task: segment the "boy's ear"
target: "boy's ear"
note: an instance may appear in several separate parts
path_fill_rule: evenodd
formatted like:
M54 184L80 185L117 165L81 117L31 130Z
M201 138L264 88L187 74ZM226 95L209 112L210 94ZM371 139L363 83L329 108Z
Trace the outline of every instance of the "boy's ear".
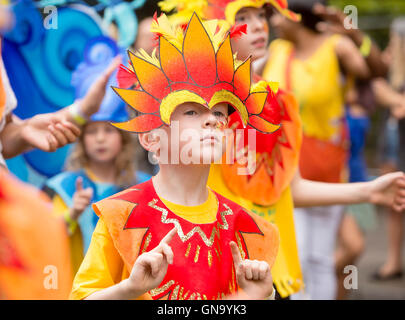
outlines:
M156 153L159 148L159 139L158 135L157 135L152 132L147 132L149 133L142 133L138 134L138 138L140 143L142 147L148 151Z

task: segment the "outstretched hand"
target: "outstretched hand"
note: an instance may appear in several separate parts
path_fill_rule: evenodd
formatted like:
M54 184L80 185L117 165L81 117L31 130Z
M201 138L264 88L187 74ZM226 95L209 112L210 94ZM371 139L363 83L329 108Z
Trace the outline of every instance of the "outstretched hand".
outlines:
M344 24L346 17L345 13L338 9L334 7L329 6L325 6L317 2L313 7L313 13L321 17L325 21L317 23L317 29L322 32L328 32L342 34L346 35L350 35L353 29L345 28Z
M370 201L375 204L384 205L390 207L395 211L400 212L405 210L405 173L401 172L395 172L393 173L389 173L379 177L376 179L370 182L371 186Z
M176 228L173 228L161 241L157 247L150 251L142 254L136 260L131 272L128 282L132 292L137 293L134 295L138 296L146 292L159 286L159 285L163 280L166 274L168 267L168 265L173 263L173 259L174 257L173 252L169 244L176 233Z
M264 261L242 259L240 252L235 242L231 241L230 244L236 275L236 279L239 286L251 299L265 299L271 295L273 290L273 281L268 263Z
M65 120L61 120L56 114L50 113L39 114L25 121L21 130L21 137L30 147L42 150L42 151L51 152L56 151L57 149L75 141L80 134L80 129L75 125Z

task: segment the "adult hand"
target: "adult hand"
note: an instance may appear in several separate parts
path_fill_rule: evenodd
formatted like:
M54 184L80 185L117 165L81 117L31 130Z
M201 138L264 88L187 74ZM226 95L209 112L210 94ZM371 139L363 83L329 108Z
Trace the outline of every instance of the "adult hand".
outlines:
M405 174L402 172L395 172L383 175L374 180L369 182L370 186L370 202L375 204L388 206L399 213L405 209Z
M346 28L345 23L346 15L340 10L334 7L329 6L325 6L317 2L313 7L313 13L319 16L325 21L319 22L317 26L316 26L319 31L324 32L336 33L351 36L353 32L357 31L356 29Z
M27 120L22 124L21 135L22 138L30 147L39 149L48 152L52 152L65 145L74 142L80 134L80 130L76 125L64 120L61 121L59 117L51 112L46 114L39 114Z

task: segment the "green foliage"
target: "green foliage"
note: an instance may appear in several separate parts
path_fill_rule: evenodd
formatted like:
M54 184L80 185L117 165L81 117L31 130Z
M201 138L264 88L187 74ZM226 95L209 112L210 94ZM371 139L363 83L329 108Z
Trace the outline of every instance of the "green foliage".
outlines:
M344 10L345 6L352 5L356 7L358 11L358 22L360 28L371 36L382 49L388 44L390 25L394 18L401 16L405 16L405 0L329 0L328 4Z
M405 15L405 1L401 0L329 0L329 4L336 6L342 9L347 5L352 5L356 6L360 16L365 14L370 15L376 15L387 14L395 16L401 15Z

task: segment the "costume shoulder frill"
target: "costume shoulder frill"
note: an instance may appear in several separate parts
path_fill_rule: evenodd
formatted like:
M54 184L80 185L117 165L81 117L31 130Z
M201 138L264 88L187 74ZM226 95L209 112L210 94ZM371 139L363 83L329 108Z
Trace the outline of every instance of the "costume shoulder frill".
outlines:
M302 139L302 128L297 101L292 93L279 89L276 95L276 99L268 100L263 109L262 116L268 121L282 125L279 130L271 134L256 133L256 144L249 145L247 130L252 128L248 125L245 129L236 115L230 115L230 127L244 131L244 139L236 134L234 144L236 150L233 164L222 164L222 171L223 177L229 189L237 195L249 200L256 204L267 206L272 205L278 201L281 195L290 184L298 165L299 156ZM252 171L248 166L251 161L240 161L243 156L250 159L256 160L255 167ZM251 174L242 175L237 172L245 167ZM254 82L262 81L265 84L258 75L254 75Z
M110 197L93 205L95 211L103 220L107 227L115 247L124 261L126 268L130 271L137 257L144 252L149 251L158 245L161 240L174 226L177 230L177 234L170 244L174 253L174 264L169 266L166 276L159 287L149 292L153 299L219 299L237 291L237 286L232 257L229 245L230 240L236 242L243 258L266 260L271 267L275 260L279 245L279 238L278 229L272 224L257 216L252 214L233 202L215 193L218 201L217 219L211 223L199 224L192 223L176 215L167 208L159 198L154 190L152 179Z

